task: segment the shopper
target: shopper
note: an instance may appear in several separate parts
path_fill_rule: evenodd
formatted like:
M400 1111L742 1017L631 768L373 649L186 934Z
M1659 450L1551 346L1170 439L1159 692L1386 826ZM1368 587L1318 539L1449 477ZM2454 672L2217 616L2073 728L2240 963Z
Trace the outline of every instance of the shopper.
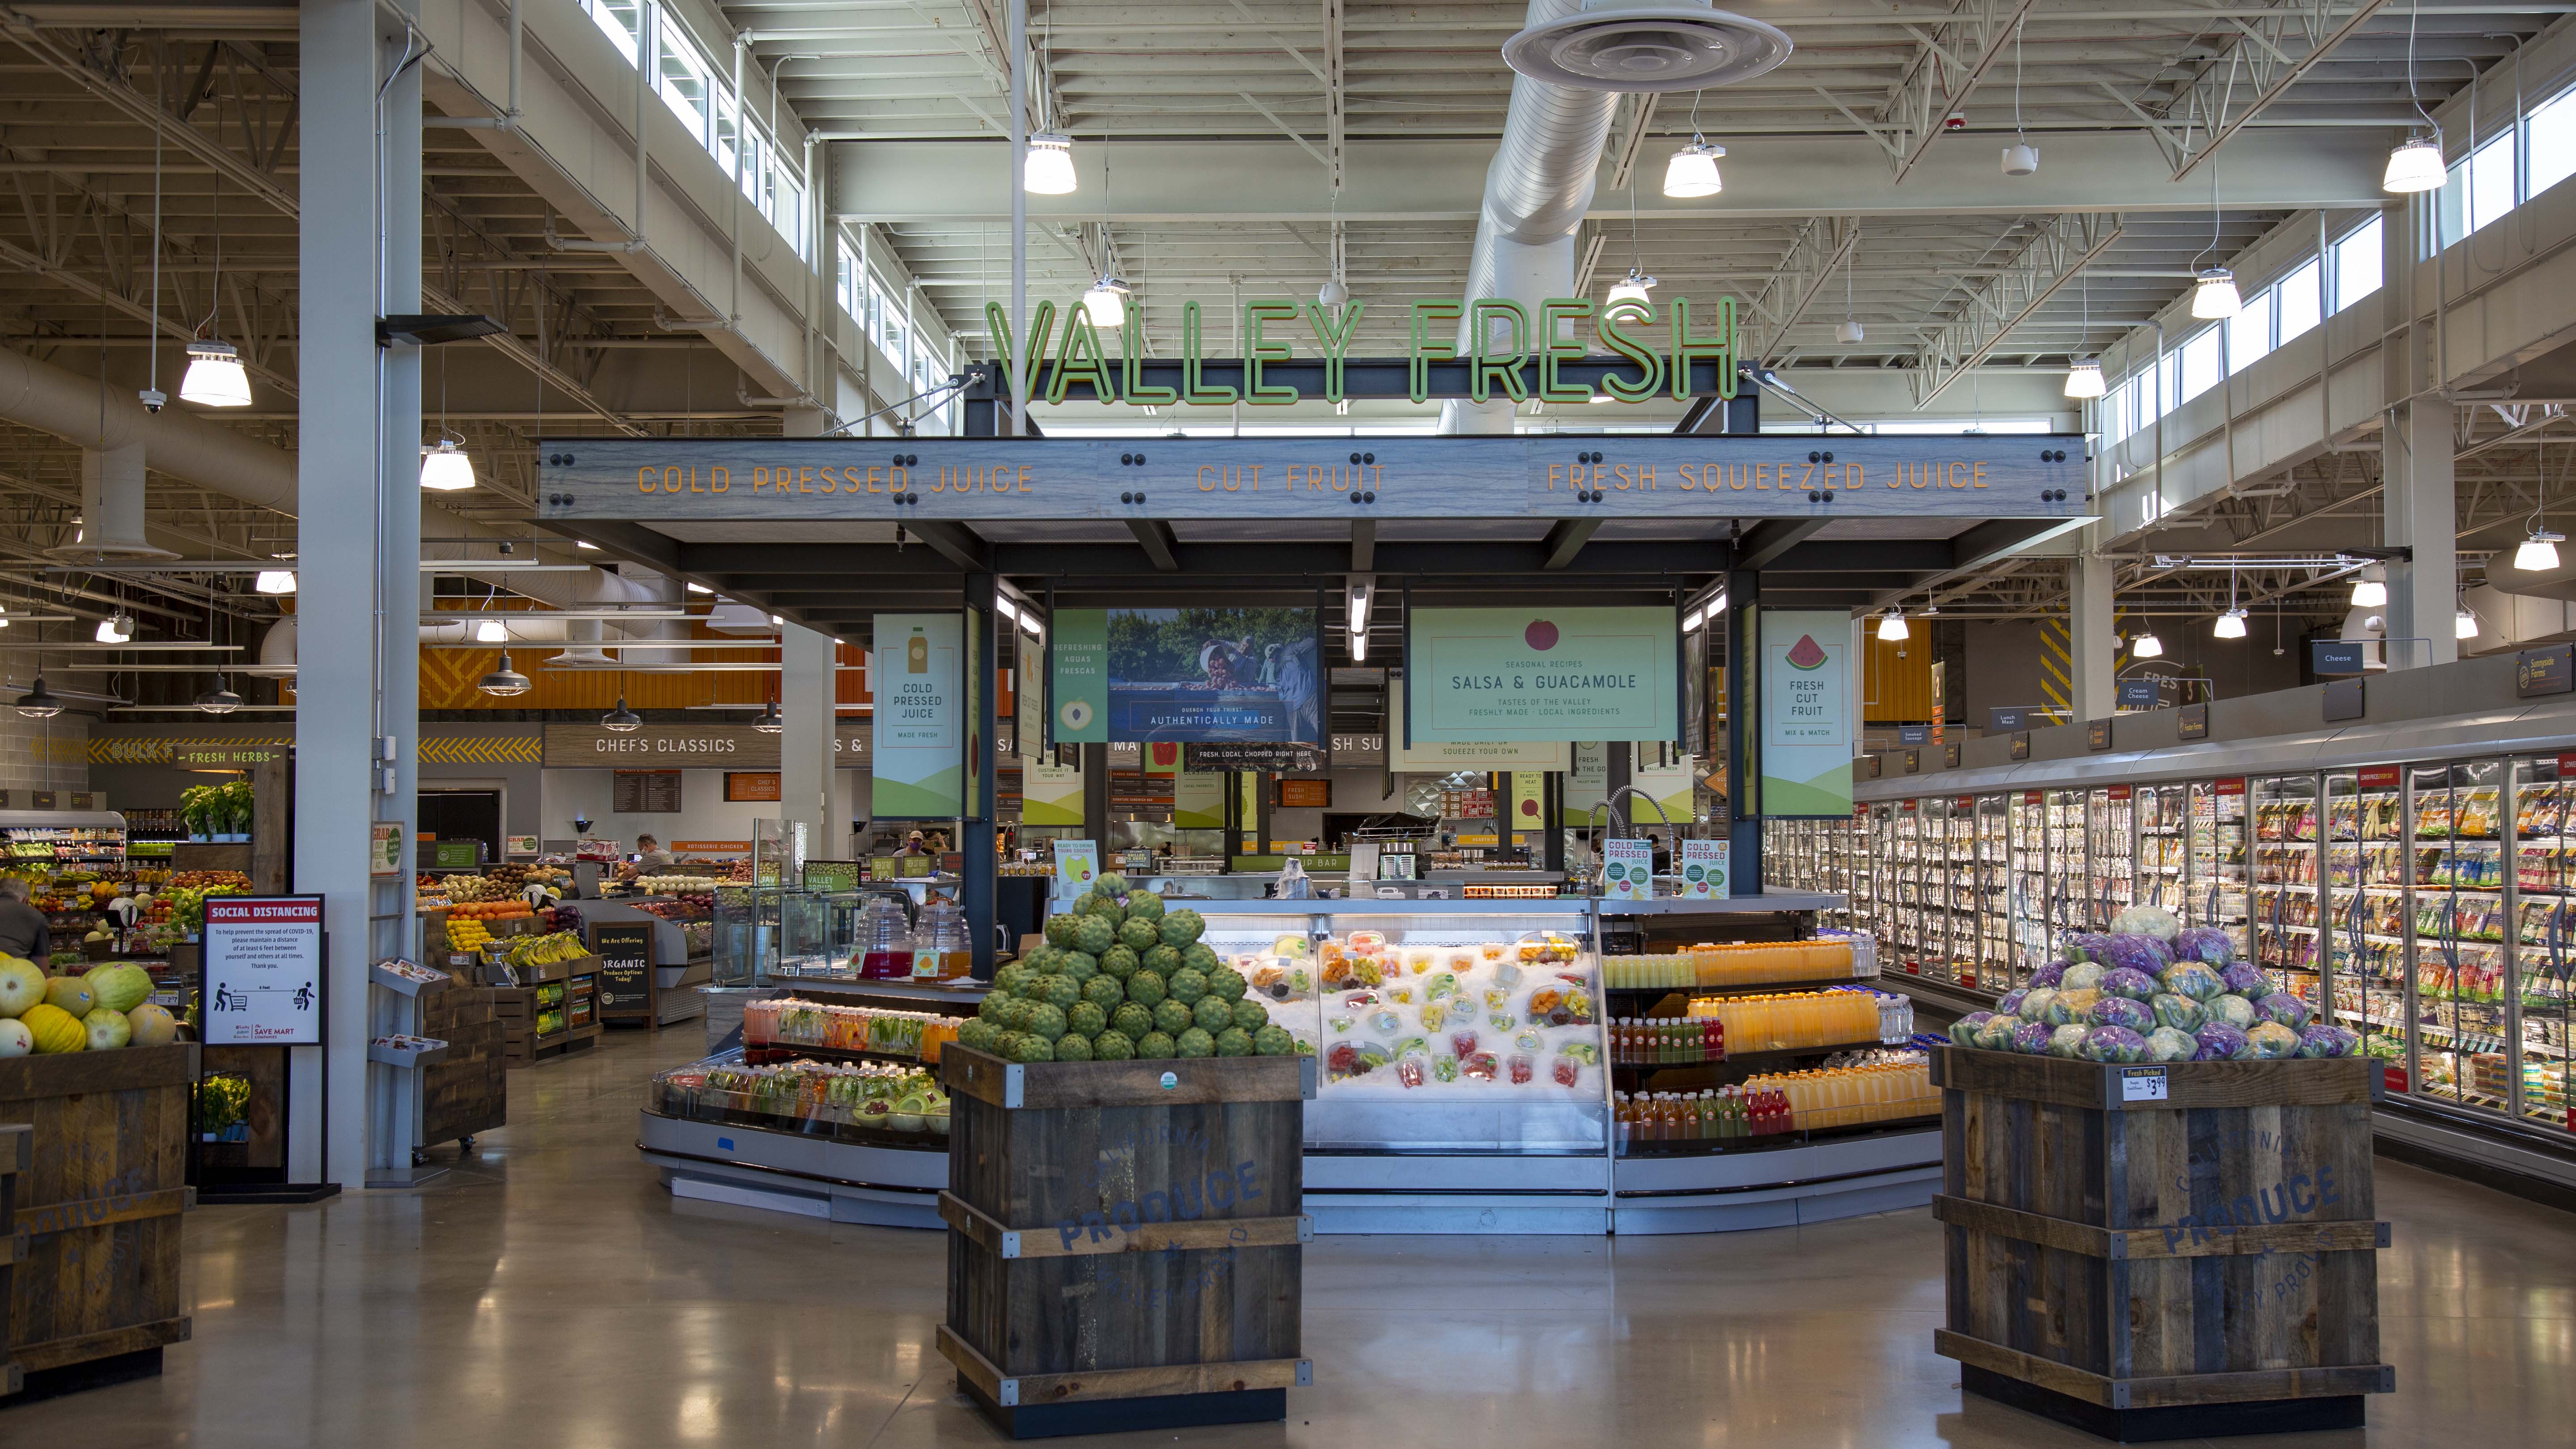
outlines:
M47 964L51 950L49 925L46 916L29 904L30 888L25 878L9 877L0 880L0 952L34 962L41 966Z
M918 856L926 853L923 833L917 829L909 832L898 854L904 856Z
M667 871L673 864L674 858L668 851L662 849L656 837L650 833L638 835L638 854L634 864L638 867L639 873Z

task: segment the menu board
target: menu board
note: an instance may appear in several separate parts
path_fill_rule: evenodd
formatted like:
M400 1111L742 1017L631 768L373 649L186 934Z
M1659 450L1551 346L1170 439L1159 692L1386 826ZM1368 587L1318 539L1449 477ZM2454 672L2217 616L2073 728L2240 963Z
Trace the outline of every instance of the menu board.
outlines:
M619 814L649 813L679 813L682 809L682 788L683 772L676 770L654 771L612 771L613 789L612 809Z

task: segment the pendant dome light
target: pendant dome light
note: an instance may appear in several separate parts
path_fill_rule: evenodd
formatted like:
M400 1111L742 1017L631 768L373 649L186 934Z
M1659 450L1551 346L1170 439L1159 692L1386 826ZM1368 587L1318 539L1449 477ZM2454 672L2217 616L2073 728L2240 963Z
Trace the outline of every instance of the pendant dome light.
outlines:
M2391 194L2408 194L2439 189L2445 183L2446 173L2441 148L2437 142L2429 138L2418 136L2409 138L2390 152L2383 177L2383 190Z
M2222 639L2241 639L2247 635L2246 612L2237 602L2237 570L2230 565L2230 595L2228 607L2213 624L2213 636Z
M96 642L107 644L122 644L131 641L134 628L134 619L120 609L116 615L99 623L95 633Z
M1632 255L1632 265L1623 279L1611 287L1607 295L1606 305L1616 305L1622 302L1632 302L1642 305L1649 304L1649 290L1657 284L1657 279L1643 271L1638 222L1635 175L1632 167L1629 178Z
M245 371L238 359L237 348L218 339L206 338L192 341L186 346L190 361L180 387L180 399L203 406L223 408L248 406L252 400Z
M226 676L218 672L214 688L198 696L194 702L196 708L210 715L226 715L242 707L245 702L242 697L230 690Z
M1046 195L1063 195L1075 192L1078 184L1071 152L1073 138L1059 133L1036 133L1028 136L1024 153L1023 186L1028 193Z
M2463 641L2474 639L2480 631L2481 625L2477 615L2465 602L2465 591L2463 587L2456 595L2454 630L2455 639Z
M500 698L510 698L526 693L532 686L532 680L514 669L510 654L504 648L497 669L479 679L478 687L481 692Z
M1646 304L1650 302L1649 289L1658 284L1656 278L1632 267L1623 279L1610 288L1607 299L1611 305L1625 301Z
M2526 538L2515 550L2514 568L2524 571L2547 571L2559 568L2559 556L2555 545L2566 540L2564 535L2536 525L2530 529Z
M1853 316L1853 272L1856 265L1859 243L1858 224L1855 220L1852 242L1845 255L1846 291L1846 317L1836 330L1837 343L1843 345L1857 345L1865 340L1865 327Z
M2071 361L2063 392L2069 399L2086 400L2102 398L2106 392L2106 380L2098 358L2086 357ZM2079 289L2081 313L2081 328L2078 346L2089 346L2089 272L2079 272Z
M1118 327L1124 325L1126 314L1126 299L1131 294L1128 285L1114 276L1104 273L1081 298L1081 306L1094 326L1104 328Z
M625 696L621 695L617 698L616 708L601 718L600 725L604 730L615 733L631 733L639 730L644 722L640 716L628 708Z
M469 456L465 453L460 438L443 438L433 447L423 450L419 484L425 491L462 491L474 488L476 483Z
M1689 144L1673 153L1669 159L1663 185L1663 195L1676 199L1694 199L1720 194L1724 188L1717 161L1727 154L1724 146L1707 142L1695 132Z
M2374 564L2364 569L2355 579L2350 599L2351 605L2356 608L2377 608L2386 606L2388 598L2384 567Z
M297 591L296 575L293 571L284 569L264 569L257 574L254 586L256 592L266 595L278 596L291 595Z
M2160 639L2150 625L2143 629L2131 640L2131 652L2134 658L2143 659L2160 657L2164 652Z
M1883 642L1900 642L1910 639L1910 629L1899 606L1890 606L1881 614L1876 632L1876 638Z
M755 719L752 727L765 734L777 734L782 731L784 722L778 704L774 699L767 703L762 715Z
M2017 20L2014 31L2014 116L2016 132L2015 142L2002 150L2000 160L2001 173L2006 177L2017 178L2035 174L2040 165L2037 149L2029 144L2023 126L2021 101L2022 83L2022 61L2021 44L2024 25Z
M52 719L64 710L64 702L49 691L40 672L35 678L31 690L17 699L14 706L18 714L28 719Z
M2212 266L2199 272L2191 306L2191 314L2195 319L2212 320L2231 318L2243 308L2232 270L2225 267Z

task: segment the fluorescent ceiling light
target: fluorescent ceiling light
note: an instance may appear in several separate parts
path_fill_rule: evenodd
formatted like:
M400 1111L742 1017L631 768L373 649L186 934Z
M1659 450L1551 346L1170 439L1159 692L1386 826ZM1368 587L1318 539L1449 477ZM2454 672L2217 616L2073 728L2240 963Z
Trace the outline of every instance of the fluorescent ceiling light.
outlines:
M598 546L585 540L575 540L575 548L582 550L598 551Z
M1016 623L1020 616L1019 611L1006 596L997 594L995 602L997 611L1005 618Z
M685 584L687 592L698 594L712 594L712 590L691 580Z

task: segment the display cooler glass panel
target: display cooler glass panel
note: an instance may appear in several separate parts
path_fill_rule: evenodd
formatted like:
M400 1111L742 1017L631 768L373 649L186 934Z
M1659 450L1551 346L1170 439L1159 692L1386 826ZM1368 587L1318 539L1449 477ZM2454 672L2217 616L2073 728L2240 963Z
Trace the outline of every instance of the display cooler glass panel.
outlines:
M2252 823L2251 921L2257 964L2270 973L2279 988L2316 1005L2322 956L2319 931L2318 888L2320 781L2313 775L2259 777L2250 784Z
M2576 1100L2569 1091L2571 977L2576 977L2576 882L2568 852L2576 837L2569 829L2571 804L2576 804L2576 758L2563 756L2515 761L2510 847L2516 899L2513 961L2519 1029L2511 1068L2520 1090L2518 1111L2525 1120L2564 1130L2576 1129Z
M2513 1090L2507 1052L2509 991L2506 952L2508 890L2502 822L2505 765L2499 760L2408 768L2406 806L2413 828L2403 853L2410 866L2411 905L2406 920L2412 942L2414 1007L2411 1014L2414 1094L2447 1103L2498 1111L2508 1110Z
M2248 850L2244 779L2233 778L2191 783L2189 787L2189 884L2185 924L2227 930L2237 949L2251 959L2253 946L2246 928L2248 917Z
M2090 931L2108 931L2118 914L2135 900L2135 874L2136 804L2131 786L2115 785L2087 791L2087 912Z

